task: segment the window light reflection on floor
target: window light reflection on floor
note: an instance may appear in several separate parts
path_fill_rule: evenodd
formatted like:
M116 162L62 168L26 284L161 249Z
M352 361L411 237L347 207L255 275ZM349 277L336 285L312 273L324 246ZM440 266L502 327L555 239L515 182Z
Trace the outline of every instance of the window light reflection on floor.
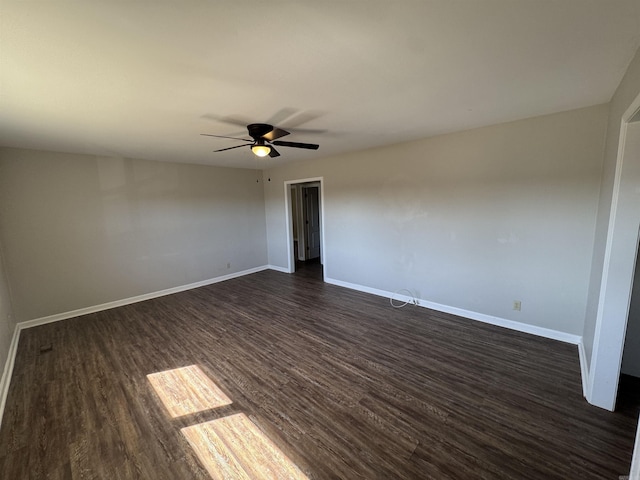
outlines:
M200 460L214 480L231 478L236 479L249 479L253 480L270 479L308 480L307 476L268 438L261 431L245 414L240 413L197 425L186 427L181 430Z
M170 415L174 418L220 407L233 403L216 384L207 377L197 365L190 366L147 375L148 379Z

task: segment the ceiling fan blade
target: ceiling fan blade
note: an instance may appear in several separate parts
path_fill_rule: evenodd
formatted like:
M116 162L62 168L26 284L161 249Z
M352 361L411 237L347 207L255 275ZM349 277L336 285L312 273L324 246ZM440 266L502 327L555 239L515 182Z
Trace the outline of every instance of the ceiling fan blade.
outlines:
M249 144L244 144L226 148L225 148L213 151L215 152L220 152L233 149L239 148L252 145L252 143L247 143Z
M321 117L326 113L321 111L315 110L310 111L304 111L300 112L296 115L289 117L286 122L273 122L273 123L282 125L287 128L294 129L299 126Z
M249 123L246 119L239 116L223 116L225 117L220 117L220 121L230 124L245 127Z
M250 139L227 136L223 136L210 134L200 134L203 136L209 136L218 138L222 138L238 140L250 142L252 142L252 140Z
M274 128L269 132L261 136L265 139L270 142L271 142L276 139L290 134L290 133L284 130L280 129L276 127L272 127Z
M279 157L280 155L278 151L274 148L272 146L269 155L272 158Z
M275 140L277 141L272 142L274 145L290 147L317 150L320 146L316 144L301 143L297 142L279 141Z
M280 110L270 117L265 123L275 125L284 123L288 119L294 115L298 112L298 110L290 107L285 107Z
M292 131L290 132L295 134L310 135L316 135L325 134L329 131L326 129L308 129L302 128L304 129L286 127Z
M225 116L221 116L213 114L206 114L201 117L206 119L238 126L246 127L246 125L251 122L247 119L245 119L238 115Z

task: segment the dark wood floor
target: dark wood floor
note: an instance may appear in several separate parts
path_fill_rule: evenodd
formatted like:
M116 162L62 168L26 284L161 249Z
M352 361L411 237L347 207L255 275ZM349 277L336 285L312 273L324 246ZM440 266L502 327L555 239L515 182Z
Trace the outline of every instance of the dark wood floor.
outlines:
M614 479L628 473L638 412L638 384L627 378L622 383L627 392L616 414L589 406L582 397L577 349L571 346L411 306L394 310L385 299L321 283L318 265L300 269L295 275L266 271L210 286L23 331L0 435L0 479L206 479L210 478L179 429L238 413L245 413L310 479ZM196 364L234 402L230 405L172 419L151 387L146 375ZM52 350L41 352L41 347L51 344Z

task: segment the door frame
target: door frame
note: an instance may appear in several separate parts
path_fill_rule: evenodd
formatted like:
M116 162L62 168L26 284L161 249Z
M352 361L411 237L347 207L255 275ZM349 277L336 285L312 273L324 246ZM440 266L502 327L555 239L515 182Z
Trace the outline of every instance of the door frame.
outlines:
M327 265L326 259L325 238L325 206L324 177L314 177L292 180L284 181L285 204L287 259L287 273L295 273L294 243L293 245L293 223L292 212L291 185L313 183L319 183L319 192L320 242L320 263L324 266L323 271L323 281L326 277Z
M594 337L589 373L587 400L592 404L611 411L615 409L621 365L633 284L633 280L640 233L637 225L633 226L634 234L628 233L629 227L620 216L620 210L626 207L620 203L620 196L623 184L623 166L625 162L625 148L629 124L633 122L640 111L640 95L638 95L622 116L617 153L614 182L605 250ZM632 250L630 236L635 236Z

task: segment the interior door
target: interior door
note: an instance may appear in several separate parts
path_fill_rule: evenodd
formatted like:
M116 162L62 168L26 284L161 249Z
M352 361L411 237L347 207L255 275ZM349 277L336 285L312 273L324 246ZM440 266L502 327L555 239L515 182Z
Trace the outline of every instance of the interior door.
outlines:
M307 260L320 257L320 226L319 203L319 187L314 186L303 187L305 216L305 232L307 253L306 258Z

